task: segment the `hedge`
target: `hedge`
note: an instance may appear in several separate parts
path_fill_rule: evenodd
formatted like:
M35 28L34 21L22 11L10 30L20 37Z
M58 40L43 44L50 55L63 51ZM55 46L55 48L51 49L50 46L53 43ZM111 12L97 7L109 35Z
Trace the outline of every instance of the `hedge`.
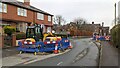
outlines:
M120 47L120 36L119 38L120 34L120 24L119 24L115 26L111 29L111 42L112 42L114 46L119 47Z
M10 26L4 26L4 31L7 35L11 36L16 30L14 27Z

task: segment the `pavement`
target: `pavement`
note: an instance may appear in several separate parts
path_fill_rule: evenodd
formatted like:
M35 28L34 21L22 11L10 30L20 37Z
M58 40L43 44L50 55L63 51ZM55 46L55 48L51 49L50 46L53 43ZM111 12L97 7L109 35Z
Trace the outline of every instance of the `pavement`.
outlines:
M118 52L118 49L114 47L110 44L108 43L110 42L104 41L101 42L102 50L102 54L101 59L102 57L101 62L101 66L105 67L103 66L112 66L110 67L118 68L118 66L120 65L119 62L120 55L119 57L120 52ZM101 68L102 68L102 67L101 67Z
M9 47L11 48L6 48L2 49L2 58L8 57L11 56L18 54L19 54L19 50L18 52L17 47Z

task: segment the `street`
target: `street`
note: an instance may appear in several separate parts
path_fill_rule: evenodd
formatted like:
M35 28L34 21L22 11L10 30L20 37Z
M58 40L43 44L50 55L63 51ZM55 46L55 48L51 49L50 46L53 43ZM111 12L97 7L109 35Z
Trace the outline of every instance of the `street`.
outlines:
M26 68L26 66L31 67L46 67L46 66L54 68L55 67L74 67L85 68L89 67L96 68L116 68L120 67L119 61L120 47L120 0L97 0L91 0L93 1L87 0L51 0L53 1L45 0L0 0L0 14L2 15L0 19L0 55L1 53L0 62L1 60L0 65L2 68L17 68L21 67Z
M19 66L98 66L98 60L97 62L98 58L98 49L96 45L92 42L90 38L85 38L87 39L82 39L74 40L74 43L72 43L73 47L73 49L66 53L61 55L49 58L35 62L29 63L25 63L24 65L24 63L16 65Z

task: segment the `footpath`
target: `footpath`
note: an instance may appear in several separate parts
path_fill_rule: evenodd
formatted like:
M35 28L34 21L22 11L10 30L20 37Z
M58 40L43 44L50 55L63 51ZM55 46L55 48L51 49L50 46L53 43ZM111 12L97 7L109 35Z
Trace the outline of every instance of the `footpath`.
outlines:
M100 67L101 68L107 68L105 67L110 68L120 68L119 66L120 66L119 60L120 56L120 54L119 56L120 52L118 50L118 48L116 48L108 42L106 41L102 41L101 43L102 49L101 53L102 53L101 58L100 62L101 60Z

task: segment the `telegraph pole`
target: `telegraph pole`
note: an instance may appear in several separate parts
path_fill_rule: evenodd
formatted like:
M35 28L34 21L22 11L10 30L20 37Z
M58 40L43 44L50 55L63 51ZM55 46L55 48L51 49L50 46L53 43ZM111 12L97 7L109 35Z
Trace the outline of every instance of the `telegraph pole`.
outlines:
M117 25L116 22L116 2L115 5L115 27ZM115 36L116 40L117 41L118 41L117 38L118 35L117 34L118 32L117 31L115 32L116 38ZM119 44L115 43L116 46Z
M116 24L116 2L115 4L115 26Z

